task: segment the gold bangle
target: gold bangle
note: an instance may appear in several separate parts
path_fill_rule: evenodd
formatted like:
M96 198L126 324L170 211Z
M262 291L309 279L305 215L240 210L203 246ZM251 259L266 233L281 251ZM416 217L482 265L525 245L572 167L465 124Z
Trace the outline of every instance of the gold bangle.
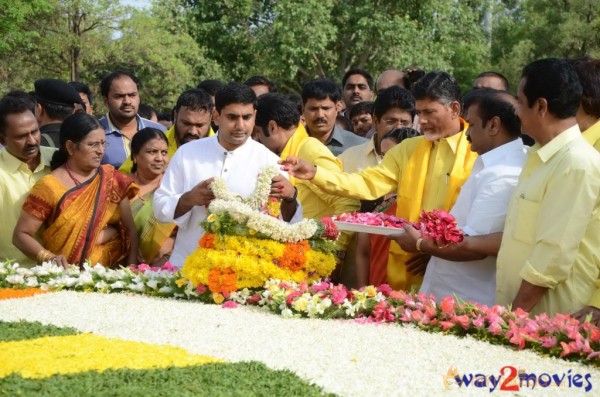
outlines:
M45 249L42 250L37 253L36 258L36 259L39 264L41 264L55 257L56 255L50 251Z
M422 243L424 239L420 237L416 240L416 250L420 253L422 253L421 246Z

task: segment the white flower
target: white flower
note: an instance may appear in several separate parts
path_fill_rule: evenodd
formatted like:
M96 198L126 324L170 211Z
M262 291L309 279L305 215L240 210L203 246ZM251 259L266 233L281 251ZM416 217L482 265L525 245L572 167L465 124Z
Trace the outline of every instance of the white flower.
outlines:
M94 285L94 288L98 290L103 290L107 288L108 288L109 285L104 281L103 280L98 282Z
M94 282L92 275L88 272L82 272L80 276L77 285L79 286L83 286L91 284L95 283Z
M171 287L167 286L164 286L157 291L160 293L165 294L169 294L173 291Z
M292 318L294 316L292 310L291 310L287 308L283 310L282 309L281 315L285 318Z
M125 287L125 283L122 281L117 281L112 284L110 284L110 288L113 289L124 289Z
M9 283L14 285L18 285L26 283L25 282L24 278L22 275L16 274L15 275L7 276L5 280Z
M38 287L39 285L38 281L36 277L28 277L26 283L27 287L32 288Z
M156 290L158 286L158 281L156 279L152 279L148 281L147 280L146 284L148 287L154 290Z
M21 267L16 270L17 274L19 274L25 277L32 276L33 274L33 273L30 269Z
M138 292L144 292L145 288L144 284L142 283L132 283L127 286L127 288L130 290Z

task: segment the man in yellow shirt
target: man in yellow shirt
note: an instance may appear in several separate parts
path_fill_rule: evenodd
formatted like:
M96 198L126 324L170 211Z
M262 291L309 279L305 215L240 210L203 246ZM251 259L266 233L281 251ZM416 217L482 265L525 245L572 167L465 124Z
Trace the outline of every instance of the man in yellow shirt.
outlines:
M600 235L600 154L582 138L575 116L580 103L582 88L573 66L567 60L543 59L527 65L523 70L517 94L517 111L523 130L537 142L530 150L509 207L497 262L496 300L498 304L507 305L534 313L566 313L579 310L588 305L599 307L600 295L598 291Z
M173 125L165 133L168 140L168 155L171 159L177 148L188 142L205 137L214 135L211 125L213 106L213 100L209 94L203 90L199 89L191 89L182 93L179 97L177 101L173 112L174 116ZM119 169L122 173L130 174L133 163L129 156Z
M582 61L576 61L574 65L583 89L582 99L576 115L577 122L585 139L600 152L600 60L584 60Z
M283 160L290 155L303 158L320 167L338 172L342 170L341 162L337 159L325 145L315 138L310 137L300 122L300 115L294 102L284 95L275 93L261 95L258 101L254 132L259 141ZM304 217L317 219L347 212L352 212L359 209L360 203L356 200L336 196L325 192L318 187L309 182L295 180L292 177L291 182L297 187L297 197L303 208ZM351 236L347 232L341 234L338 240L338 257L341 262L345 257L345 253Z
M29 104L20 98L10 97L4 97L0 102L0 143L3 147L0 151L0 219L2 219L4 229L0 236L0 260L13 260L23 265L35 265L31 260L12 244L12 235L26 197L33 186L39 179L50 172L50 160L55 149L40 146L40 132L38 124L34 115L29 108Z
M459 116L461 110L460 99L460 90L454 78L445 72L430 72L415 84L412 91L416 101L416 111L421 121L423 136L407 139L390 150L380 164L366 169L358 173L350 174L329 170L294 158L288 159L287 166L294 177L309 180L329 193L357 199L373 200L393 191L397 192L397 216L416 222L422 210L444 209L449 210L455 201L461 186L468 177L477 155L471 151L465 132L468 126ZM429 256L404 252L396 243L391 242L388 264L388 282L393 288L406 290L419 287Z

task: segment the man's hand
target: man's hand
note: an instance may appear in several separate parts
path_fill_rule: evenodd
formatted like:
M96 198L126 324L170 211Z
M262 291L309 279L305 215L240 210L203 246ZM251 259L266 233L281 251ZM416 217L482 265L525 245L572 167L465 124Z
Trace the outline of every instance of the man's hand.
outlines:
M422 254L418 254L408 260L405 265L408 272L414 275L425 274L426 269L429 261L431 257L430 255Z
M587 316L590 315L589 322L597 326L600 326L600 309L592 306L586 306L574 314L573 313L573 317L577 319L582 323L585 321Z
M286 171L292 176L296 178L305 180L309 180L313 179L316 173L316 167L301 159L297 157L293 156L289 156L283 161L279 161L280 164L282 164L282 170Z
M215 178L213 177L202 181L189 191L183 194L180 198L175 209L174 218L176 219L182 216L191 210L195 206L206 206L215 198L209 186Z
M280 174L272 178L270 196L279 199L290 200L294 197L295 193L295 188L289 180Z
M213 177L202 181L199 183L189 192L192 199L195 205L199 206L208 205L215 197L212 191L209 186L215 178Z
M395 241L404 251L409 252L418 252L416 248L416 242L420 235L419 231L409 224L404 224L404 233L393 234L388 236L388 238Z

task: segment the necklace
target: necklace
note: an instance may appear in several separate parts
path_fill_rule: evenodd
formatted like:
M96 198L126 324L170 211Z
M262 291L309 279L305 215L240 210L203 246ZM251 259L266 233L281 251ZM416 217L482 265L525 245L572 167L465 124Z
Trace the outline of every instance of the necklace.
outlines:
M68 175L75 184L76 186L81 185L81 182L77 179L75 178L71 172L70 168L68 166L66 162L64 165L64 168Z
M149 199L145 199L143 196L141 180L139 176L138 171L136 171L133 175L134 182L136 182L136 183L140 189L137 194L136 196L144 205L148 200ZM162 175L161 177L156 179L156 181L149 183L143 186L149 186L152 188L143 193L145 194L154 190L160 185L162 179Z

